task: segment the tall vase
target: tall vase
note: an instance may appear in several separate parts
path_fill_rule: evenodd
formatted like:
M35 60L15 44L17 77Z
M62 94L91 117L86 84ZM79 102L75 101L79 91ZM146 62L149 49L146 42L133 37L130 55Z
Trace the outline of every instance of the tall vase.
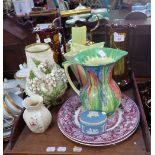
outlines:
M35 75L41 76L37 70L39 70L36 67L35 62L34 64L34 60L36 60L42 62L48 61L51 65L55 63L53 57L53 52L48 44L44 43L36 43L29 45L25 47L25 51L27 60L28 69L33 71Z
M63 63L68 80L70 84L76 93L80 96L80 100L82 105L85 110L92 111L101 111L105 112L108 116L114 113L117 109L121 102L121 92L119 88L115 82L112 78L112 70L115 63L121 58L127 54L127 52L121 50L109 48L93 48L82 52L70 60ZM69 75L68 72L68 67L73 64L77 64L81 65L86 73L87 77L87 82L85 86L80 91L76 88L71 80Z
M67 88L67 83L66 78L64 72L64 70L54 62L53 55L53 53L49 45L44 43L37 43L30 45L25 48L27 58L27 62L29 71L29 73L26 80L25 92L30 96L36 94L37 94L43 97L44 101L44 104L48 107L55 105L59 103L57 99L61 97L65 92L65 91Z

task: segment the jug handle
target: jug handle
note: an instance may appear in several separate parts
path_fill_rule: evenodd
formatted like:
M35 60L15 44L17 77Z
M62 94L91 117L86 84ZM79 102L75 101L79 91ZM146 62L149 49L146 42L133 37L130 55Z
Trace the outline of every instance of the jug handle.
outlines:
M79 95L80 95L80 91L76 88L71 79L68 72L68 67L72 64L64 64L64 69L68 80L71 86L75 92Z

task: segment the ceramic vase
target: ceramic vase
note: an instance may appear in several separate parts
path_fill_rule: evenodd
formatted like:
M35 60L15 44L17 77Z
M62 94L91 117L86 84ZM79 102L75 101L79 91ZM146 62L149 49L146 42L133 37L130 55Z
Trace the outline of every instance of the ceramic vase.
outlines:
M48 61L51 65L55 63L53 56L53 52L48 44L44 43L36 43L29 45L25 47L25 51L27 60L27 63L28 69L33 71L35 75L40 76L41 76L38 71L36 66L34 62L34 59L39 61L42 62Z
M68 61L64 62L63 65L64 66L66 75L70 84L74 90L80 97L80 99L81 103L85 110L92 111L100 111L105 112L108 116L113 114L117 109L121 102L121 92L115 81L112 78L112 70L115 63L116 62L121 58L126 55L128 54L126 53L128 52L117 49L107 48L93 48L84 51L74 57ZM68 67L73 64L78 64L82 66L86 74L87 78L87 82L85 86L79 91L72 82L68 73Z
M25 51L26 51L27 63L29 72L26 81L25 91L29 97L30 96L36 94L37 94L43 97L44 101L44 105L49 108L50 106L55 105L59 103L57 99L61 97L65 92L67 88L67 82L64 71L61 67L54 62L53 53L53 52L48 44L42 43L37 43L26 46Z
M33 96L28 97L24 100L25 108L26 108L23 114L23 118L28 127L32 132L37 133L42 133L47 129L50 124L52 120L52 116L48 109L43 105L43 98L41 96L37 95L33 95Z

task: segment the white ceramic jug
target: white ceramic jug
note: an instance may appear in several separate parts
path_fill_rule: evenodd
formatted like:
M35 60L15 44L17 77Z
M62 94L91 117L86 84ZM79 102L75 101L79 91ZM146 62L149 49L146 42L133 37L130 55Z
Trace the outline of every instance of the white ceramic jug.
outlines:
M52 116L48 109L43 105L43 98L41 96L37 95L33 95L33 96L28 97L24 100L25 108L26 108L23 114L23 118L30 130L35 133L42 133L47 129L50 124L52 120Z

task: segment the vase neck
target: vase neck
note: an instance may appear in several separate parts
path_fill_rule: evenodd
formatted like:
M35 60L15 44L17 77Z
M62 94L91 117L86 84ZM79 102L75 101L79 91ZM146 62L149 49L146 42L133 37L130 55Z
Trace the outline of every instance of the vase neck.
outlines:
M83 66L84 70L85 69L87 76L89 84L90 83L96 85L101 82L101 83L105 84L103 83L108 83L108 81L112 79L112 75L111 72L112 74L112 69L114 64L109 64L109 65L93 66Z
M43 107L44 106L42 102L34 102L36 103L32 102L26 103L26 106L25 106L27 110L34 111L32 110L37 110Z

